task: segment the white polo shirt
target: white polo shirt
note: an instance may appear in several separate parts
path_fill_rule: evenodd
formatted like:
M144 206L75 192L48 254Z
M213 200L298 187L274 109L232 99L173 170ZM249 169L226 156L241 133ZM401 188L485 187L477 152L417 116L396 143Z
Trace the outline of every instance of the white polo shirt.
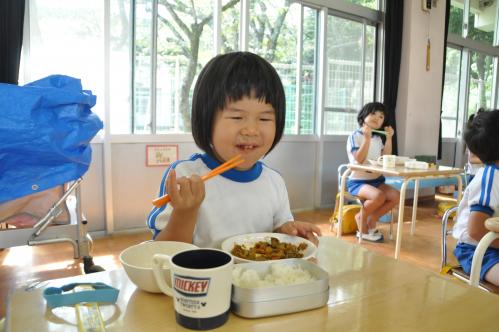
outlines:
M193 236L193 244L202 247L210 247L219 248L224 239L236 235L259 232L270 232L286 222L294 220L290 210L288 195L284 181L278 172L268 167L261 162L257 162L251 169L246 171L230 170L205 182L205 198L200 208L198 219ZM175 169L178 177L195 174L202 175L221 164L206 154L194 154L190 159L179 161L173 164L166 170L160 185L159 197L166 194L166 179L171 168ZM154 238L164 227L170 218L173 208L168 204L160 208L153 208L148 218L147 224L154 234Z
M453 236L460 242L475 245L479 243L469 236L468 227L469 218L472 211L480 211L486 213L491 217L495 217L499 216L499 167L494 165L486 165L477 171L474 179L469 184L465 191L462 199L459 205L457 215L457 221L453 229Z
M354 157L353 153L358 150L364 141L364 134L360 129L356 129L348 138L347 143L347 153L349 160L350 164L359 164ZM363 164L369 164L368 160L376 160L382 155L382 151L384 147L381 137L377 135L373 135L371 139L367 156ZM362 179L369 180L377 178L380 176L378 173L374 173L362 171L352 171L349 177L351 179Z

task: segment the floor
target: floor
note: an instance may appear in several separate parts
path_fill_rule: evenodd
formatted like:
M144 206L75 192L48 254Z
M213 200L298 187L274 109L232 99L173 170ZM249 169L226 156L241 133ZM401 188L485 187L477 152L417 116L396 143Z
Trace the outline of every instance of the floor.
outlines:
M74 260L71 246L67 244L51 244L39 246L23 246L0 250L0 319L5 316L8 294L17 288L50 279L81 275L83 270L79 260ZM437 272L440 270L440 218L436 214L436 205L447 198L438 196L436 200L429 200L419 203L418 214L418 221L415 234L411 236L409 232L410 228L410 221L404 222L402 249L400 259L425 269ZM147 231L138 233L122 235L115 235L94 239L93 255L95 264L99 265L108 270L120 268L119 256L120 252L131 245L150 239L152 235ZM295 219L316 223L321 229L324 236L335 236L330 230L329 219L332 212L330 209L317 210L295 213ZM386 256L393 257L395 245L395 240L388 239L389 224L380 223L379 227L385 237L385 243L373 243L363 242L362 246ZM342 237L345 241L356 243L357 239L352 235L346 235ZM406 206L405 219L410 219L411 207ZM394 239L395 239L396 225L394 225Z

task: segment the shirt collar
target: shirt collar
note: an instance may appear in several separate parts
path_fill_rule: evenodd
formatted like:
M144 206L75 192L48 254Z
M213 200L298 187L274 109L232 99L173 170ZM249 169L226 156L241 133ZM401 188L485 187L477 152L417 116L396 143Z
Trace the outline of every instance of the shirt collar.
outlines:
M260 175L263 169L262 164L259 160L255 165L249 169L242 171L234 169L231 169L219 175L230 180L238 182L250 182L256 180ZM221 163L217 160L210 156L206 154L202 154L201 157L202 160L208 168L213 169L219 166Z

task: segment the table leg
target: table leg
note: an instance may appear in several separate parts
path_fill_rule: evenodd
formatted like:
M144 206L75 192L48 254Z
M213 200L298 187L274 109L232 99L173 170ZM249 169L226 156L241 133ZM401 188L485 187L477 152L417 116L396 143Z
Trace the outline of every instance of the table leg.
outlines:
M411 223L411 227L410 234L413 235L414 233L416 222L417 209L419 192L419 179L415 179L414 195L413 200L412 216Z
M403 183L401 187L399 205L398 221L397 228L396 244L395 253L395 259L399 259L402 235L403 225L404 205L407 186L409 181L409 179L404 179Z
M338 221L337 238L341 238L342 228L342 214L344 203L344 197L346 185L346 183L348 176L351 172L351 170L347 169L343 174L341 178L340 189L340 195L339 200L340 198L338 209Z

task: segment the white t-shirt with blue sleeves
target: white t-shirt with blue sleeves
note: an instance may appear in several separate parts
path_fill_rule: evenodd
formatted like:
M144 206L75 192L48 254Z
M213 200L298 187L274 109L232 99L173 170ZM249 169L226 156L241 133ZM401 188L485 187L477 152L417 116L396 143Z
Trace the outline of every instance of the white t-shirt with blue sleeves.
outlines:
M495 217L499 216L499 167L495 165L486 165L477 171L474 179L469 184L465 191L462 199L459 205L457 215L457 222L453 229L453 236L460 242L475 245L479 243L470 237L468 231L468 223L471 211L480 211L486 213L491 217Z
M208 247L219 248L223 240L234 235L261 232L271 232L286 222L293 220L289 204L288 195L284 180L278 172L268 167L261 162L257 162L251 169L246 171L230 170L205 182L205 198L199 210L198 219L193 236L193 244L202 247ZM159 196L166 194L166 179L171 168L175 169L177 177L190 176L194 174L203 175L221 164L207 155L195 154L188 160L183 160L175 163L167 169L161 182ZM168 204L160 208L153 208L148 218L147 224L154 234L154 238L166 225L174 209Z
M353 153L358 150L364 141L364 134L360 129L356 129L348 138L347 143L347 153L349 160L350 164L359 164L354 157ZM371 139L367 156L363 164L369 164L368 160L377 160L382 154L384 146L381 137L377 135L373 135ZM353 171L348 178L355 179L362 179L369 180L374 179L379 177L380 175L376 173L367 172L363 171Z

